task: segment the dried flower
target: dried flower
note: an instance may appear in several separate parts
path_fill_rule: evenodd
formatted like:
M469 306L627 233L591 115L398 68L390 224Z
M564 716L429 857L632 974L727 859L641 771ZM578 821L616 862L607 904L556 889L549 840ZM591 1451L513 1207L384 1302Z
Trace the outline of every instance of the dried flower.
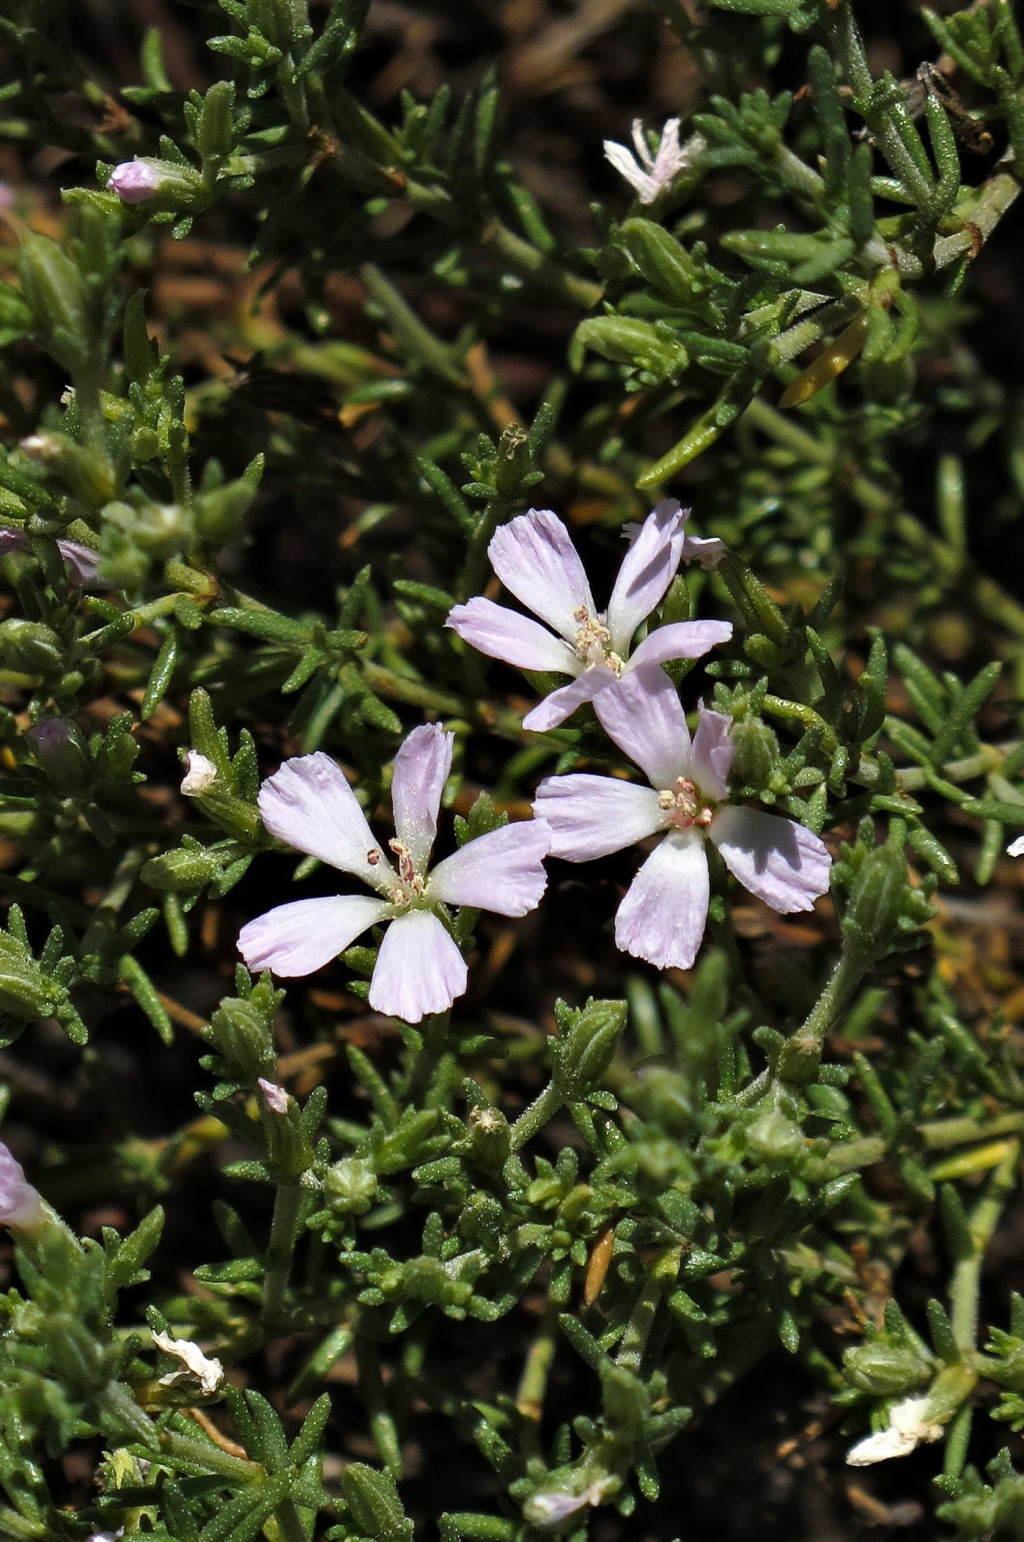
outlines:
M446 624L483 653L526 669L574 675L573 683L555 690L523 719L525 728L541 731L560 725L583 703L594 700L641 665L700 656L732 637L732 624L718 621L683 621L655 629L629 654L632 637L665 595L684 555L686 511L674 500L665 500L644 520L622 562L606 613L597 610L583 566L562 521L549 510L532 510L496 530L488 549L492 565L505 587L553 630L480 596L452 609Z
M0 1142L0 1223L14 1229L33 1227L42 1217L42 1200L37 1190L28 1183L21 1166L4 1143Z
M646 666L623 678L618 691L601 693L594 705L603 726L614 742L642 768L652 785L644 787L612 777L579 774L551 777L540 785L534 810L551 825L551 854L577 863L599 858L663 831L665 836L641 867L617 912L615 937L618 947L659 967L691 968L702 940L708 911L710 886L705 837L716 846L729 870L747 889L780 913L809 910L828 885L831 859L820 837L793 820L727 803L727 778L734 752L729 717L701 707L696 736L692 742L676 690L663 669Z
M864 1466L910 1454L920 1443L933 1442L941 1438L943 1426L927 1418L930 1400L926 1397L906 1398L890 1409L888 1427L859 1441L849 1452L846 1459L847 1465Z
M224 1379L223 1366L218 1359L206 1356L195 1343L187 1339L174 1339L170 1335L150 1330L152 1338L157 1348L180 1362L183 1369L170 1372L159 1378L159 1384L170 1386L191 1376L198 1382L204 1394L212 1394L218 1390Z
M682 145L679 138L680 120L673 118L664 123L656 156L652 154L640 119L635 119L632 126L633 151L623 144L609 140L603 141L606 158L634 189L641 204L650 204L673 183L677 176L691 165L694 159L705 147L705 141L697 134Z
M268 830L285 843L363 881L380 896L343 895L286 903L244 926L238 946L250 970L270 969L285 978L308 975L328 963L371 927L390 920L372 976L368 1002L375 1010L415 1023L425 1015L445 1011L466 988L468 971L460 950L436 912L439 905L471 906L507 916L522 916L537 905L547 882L542 863L550 845L548 828L538 820L507 826L476 838L428 871L442 792L450 770L454 736L435 725L423 725L410 733L395 758L392 795L397 836L388 845L397 859L397 872L375 839L343 773L330 757L320 752L287 761L261 788L258 803Z
M201 795L210 789L216 781L218 773L215 763L204 755L194 750L188 750L186 757L186 772L179 789L183 795L191 797Z

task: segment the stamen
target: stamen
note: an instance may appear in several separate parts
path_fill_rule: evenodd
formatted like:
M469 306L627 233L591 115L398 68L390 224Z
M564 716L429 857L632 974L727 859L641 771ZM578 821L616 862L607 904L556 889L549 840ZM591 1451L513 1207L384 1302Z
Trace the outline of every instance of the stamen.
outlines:
M714 816L714 808L706 803L700 790L692 780L682 776L677 778L673 788L660 791L658 797L659 807L668 814L670 824L677 829L686 829L694 826L705 828L710 825Z
M424 879L417 874L411 853L408 847L395 837L389 843L389 847L395 854L398 859L399 883L393 888L391 896L393 903L405 906L423 893L425 885Z

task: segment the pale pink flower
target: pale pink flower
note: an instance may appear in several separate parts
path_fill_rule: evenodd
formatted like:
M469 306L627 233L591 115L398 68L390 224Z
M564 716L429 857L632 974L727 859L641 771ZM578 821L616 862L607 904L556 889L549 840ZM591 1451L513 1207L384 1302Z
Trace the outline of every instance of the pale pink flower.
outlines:
M620 949L660 967L691 968L705 932L710 887L705 838L712 840L730 871L746 888L780 913L809 910L828 885L831 859L821 839L794 820L727 803L727 778L734 752L729 717L701 707L697 732L692 742L676 689L662 669L646 667L624 677L618 691L601 693L594 706L609 737L645 772L651 785L646 787L612 777L578 774L550 777L539 787L535 810L551 827L551 855L579 862L597 859L658 833L665 835L638 872L616 914L615 939Z
M0 1142L0 1223L14 1229L32 1227L42 1218L42 1200L37 1190L28 1183L23 1170L6 1145Z
M70 570L74 580L84 587L92 586L96 578L99 556L98 552L80 543L59 538L56 543L59 553ZM3 526L0 530L0 556L12 551L28 552L32 550L30 539L24 531Z
M1024 856L1024 834L1014 840L1007 848L1007 853L1012 856Z
M714 621L678 622L653 630L630 655L631 638L666 594L684 554L686 512L673 500L665 500L645 519L622 562L606 613L597 610L582 563L561 520L550 510L532 510L497 529L487 549L495 572L507 589L553 630L480 596L453 608L445 624L483 653L527 670L550 671L574 676L572 683L554 691L522 720L525 728L541 731L559 726L582 704L592 701L641 665L698 657L732 637L731 623Z
M675 118L666 121L663 127L657 153L652 155L640 118L633 120L632 131L633 151L623 144L608 140L604 141L605 157L634 189L640 203L652 204L663 191L670 187L678 175L692 164L694 158L707 147L701 135L694 135L683 145L679 137L680 121Z
M107 188L115 193L122 202L128 204L137 204L153 198L160 191L161 177L158 169L145 160L137 159L116 165L107 181Z
M413 729L396 756L391 790L397 836L387 844L397 860L397 872L375 838L340 767L322 751L290 760L261 787L258 803L268 830L286 844L366 883L378 896L348 895L302 900L278 907L243 927L238 946L250 970L268 969L285 978L307 975L327 964L373 925L389 921L370 982L369 1004L376 1010L414 1023L448 1008L467 987L467 968L461 952L436 911L442 905L468 906L515 918L536 907L547 883L542 861L549 849L550 832L540 819L514 824L477 837L428 871L442 793L451 767L453 735L432 724Z

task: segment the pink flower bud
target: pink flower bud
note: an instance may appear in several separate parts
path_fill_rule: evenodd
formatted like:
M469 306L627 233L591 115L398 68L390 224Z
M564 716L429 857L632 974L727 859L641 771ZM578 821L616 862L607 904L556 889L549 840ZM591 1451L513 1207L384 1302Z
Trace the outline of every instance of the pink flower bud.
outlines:
M4 1143L0 1142L0 1222L12 1228L29 1228L35 1225L41 1217L41 1196L27 1181L22 1168Z
M264 1096L268 1109L277 1114L284 1114L288 1111L289 1097L286 1089L264 1078L258 1078L258 1084Z
M156 195L160 188L161 179L157 170L145 160L136 159L116 165L108 180L107 187L116 193L123 203L134 204L146 201Z

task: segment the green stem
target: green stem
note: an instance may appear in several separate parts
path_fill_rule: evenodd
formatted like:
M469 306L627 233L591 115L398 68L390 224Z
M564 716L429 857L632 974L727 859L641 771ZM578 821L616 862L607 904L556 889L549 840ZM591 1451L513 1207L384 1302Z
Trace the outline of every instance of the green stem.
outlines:
M272 1326L279 1318L290 1275L292 1260L297 1237L298 1220L303 1194L301 1186L296 1183L282 1183L277 1187L267 1255L267 1270L264 1287L260 1322L266 1327Z
M982 1268L985 1252L997 1225L1006 1202L1014 1187L1021 1148L1018 1140L1012 1146L1004 1160L993 1172L970 1218L970 1231L973 1247L970 1255L955 1265L950 1291L951 1323L956 1344L963 1353L972 1353L976 1348L978 1310Z
M543 1127L558 1111L563 1103L562 1095L551 1082L518 1118L511 1129L510 1135L511 1149L516 1152Z

